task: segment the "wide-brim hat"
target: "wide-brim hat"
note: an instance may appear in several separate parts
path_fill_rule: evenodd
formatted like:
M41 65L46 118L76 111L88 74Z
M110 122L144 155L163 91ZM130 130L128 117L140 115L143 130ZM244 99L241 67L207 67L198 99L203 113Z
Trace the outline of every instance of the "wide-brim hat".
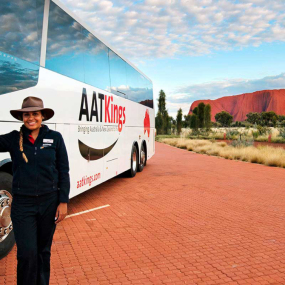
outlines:
M16 110L11 110L10 112L13 117L18 120L23 121L23 113L26 112L41 111L44 117L43 121L44 121L48 120L54 116L54 112L52 109L48 108L44 108L44 106L43 102L40 98L34 97L29 96L23 100L22 107L22 109Z

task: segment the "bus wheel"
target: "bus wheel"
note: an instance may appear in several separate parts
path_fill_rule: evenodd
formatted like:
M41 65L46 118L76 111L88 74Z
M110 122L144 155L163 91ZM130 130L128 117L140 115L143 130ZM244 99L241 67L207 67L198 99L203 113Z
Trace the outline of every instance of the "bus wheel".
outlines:
M12 175L4 172L0 172L0 259L6 256L14 246L15 242L13 228L10 212L11 213L12 196L11 194L12 180Z
M129 171L129 175L130 177L134 177L136 175L138 167L138 151L136 146L134 145L132 146L131 159L131 167Z
M138 167L138 171L141 172L143 171L144 167L146 164L146 154L144 144L142 144L140 154L140 162Z

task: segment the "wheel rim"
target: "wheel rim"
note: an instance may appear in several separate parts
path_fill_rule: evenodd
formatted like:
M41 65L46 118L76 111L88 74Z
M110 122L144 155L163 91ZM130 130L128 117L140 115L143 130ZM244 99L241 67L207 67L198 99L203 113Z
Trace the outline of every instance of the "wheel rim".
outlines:
M141 150L141 156L140 160L142 165L146 164L145 163L145 154L144 150Z
M4 190L0 190L0 243L6 239L12 230L13 229L11 217L11 212L12 196L8 191Z
M136 151L133 152L132 161L132 170L135 171L136 171L137 165L137 158Z

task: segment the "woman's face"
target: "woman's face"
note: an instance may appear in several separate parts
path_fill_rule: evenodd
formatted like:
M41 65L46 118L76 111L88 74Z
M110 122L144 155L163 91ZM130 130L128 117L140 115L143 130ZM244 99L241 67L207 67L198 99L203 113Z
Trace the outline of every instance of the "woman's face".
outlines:
M24 112L23 115L23 122L26 127L27 128L33 131L39 129L41 126L42 121L44 117L42 115L41 111L34 111L32 112Z

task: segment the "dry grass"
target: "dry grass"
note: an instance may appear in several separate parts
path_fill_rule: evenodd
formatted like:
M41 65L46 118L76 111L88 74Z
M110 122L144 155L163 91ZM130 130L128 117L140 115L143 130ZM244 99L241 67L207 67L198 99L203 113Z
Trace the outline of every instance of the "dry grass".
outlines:
M265 165L285 168L285 150L282 148L276 148L268 146L260 146L256 147L252 146L246 147L235 147L227 145L225 142L212 142L208 140L193 140L181 138L168 138L160 140L164 143L187 150L192 151L199 153L222 157L227 159L236 160L247 161L247 162L263 164Z

